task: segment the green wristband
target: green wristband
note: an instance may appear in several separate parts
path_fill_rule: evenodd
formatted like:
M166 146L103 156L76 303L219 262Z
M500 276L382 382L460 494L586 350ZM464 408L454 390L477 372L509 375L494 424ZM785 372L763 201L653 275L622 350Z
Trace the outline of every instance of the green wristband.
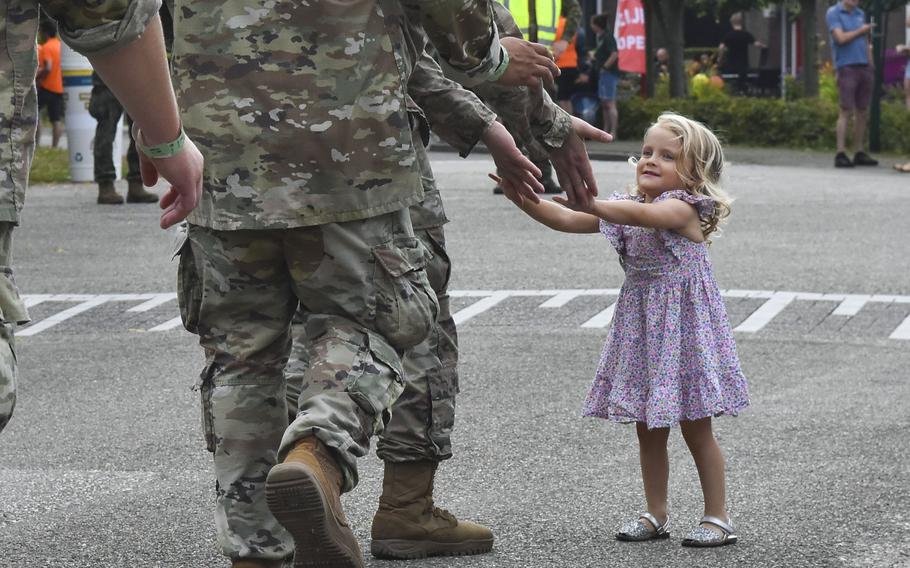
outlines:
M137 127L134 139L137 147L142 153L151 158L158 159L171 157L177 155L184 147L186 136L182 126L178 136L175 140L153 146L146 146L141 142L142 138L141 131Z
M501 60L499 65L495 71L492 74L489 80L491 82L495 82L499 80L508 68L509 62L509 56L508 52L504 47L500 47L501 53Z

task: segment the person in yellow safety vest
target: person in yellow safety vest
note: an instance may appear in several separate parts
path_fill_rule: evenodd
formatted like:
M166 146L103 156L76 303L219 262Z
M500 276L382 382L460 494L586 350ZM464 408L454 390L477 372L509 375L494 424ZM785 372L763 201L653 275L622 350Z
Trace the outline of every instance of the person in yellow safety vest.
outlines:
M568 45L565 41L561 46L557 46L557 30L560 15L565 11L566 27L563 37L573 37L576 33L582 18L582 12L579 0L499 0L509 10L526 39L529 39L530 19L530 2L535 2L537 26L537 42L552 48L554 52L563 52Z

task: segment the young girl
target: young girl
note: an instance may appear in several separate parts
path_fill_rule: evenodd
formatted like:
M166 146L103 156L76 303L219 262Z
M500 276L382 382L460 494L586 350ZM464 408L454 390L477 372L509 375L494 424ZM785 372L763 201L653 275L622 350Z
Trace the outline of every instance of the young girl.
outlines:
M739 363L725 308L708 259L708 237L729 213L730 200L720 187L724 153L716 137L704 125L675 114L663 114L647 131L636 169L636 185L631 195L614 194L611 200L586 202L555 198L558 203L521 201L520 207L536 220L556 230L573 233L602 233L618 252L626 277L615 307L614 318L596 375L584 406L584 414L618 422L636 422L647 510L621 528L615 537L629 542L669 537L667 442L670 428L678 424L697 467L704 497L704 517L682 542L683 546L710 547L736 543L737 538L725 507L724 459L712 432L711 417L736 414L748 405L747 385Z

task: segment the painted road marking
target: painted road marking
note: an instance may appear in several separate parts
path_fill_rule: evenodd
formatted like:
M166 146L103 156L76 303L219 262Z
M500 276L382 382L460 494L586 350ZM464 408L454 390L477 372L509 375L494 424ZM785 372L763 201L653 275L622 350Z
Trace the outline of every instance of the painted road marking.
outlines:
M603 328L609 325L613 318L616 304L614 303L581 325L581 327L588 328Z
M754 333L762 329L766 325L795 299L796 293L777 292L773 295L734 330L735 331Z
M49 317L18 332L17 336L30 336L35 335L60 323L68 319L105 303L109 300L108 296L101 295L84 301L70 308Z
M829 317L854 317L869 303L910 304L910 296L881 294L850 294L732 289L720 291L724 297L766 300L733 330L739 333L755 333L763 329L778 315L795 301L825 301L837 303ZM149 312L175 300L176 293L147 293L143 294L36 294L22 296L26 306L32 307L55 303L77 304L22 328L17 333L20 337L37 335L61 323L99 306L113 302L131 302L135 304L124 311L129 312ZM599 289L492 290L461 290L449 291L452 298L468 298L477 300L452 315L456 322L462 324L494 308L509 298L538 297L546 299L537 306L544 309L557 309L565 306L575 299L583 296L616 298L621 290L614 288ZM585 328L604 328L612 322L615 300L609 306L579 325ZM907 316L888 337L897 340L910 340L910 316ZM172 317L147 331L167 331L181 327L180 317Z

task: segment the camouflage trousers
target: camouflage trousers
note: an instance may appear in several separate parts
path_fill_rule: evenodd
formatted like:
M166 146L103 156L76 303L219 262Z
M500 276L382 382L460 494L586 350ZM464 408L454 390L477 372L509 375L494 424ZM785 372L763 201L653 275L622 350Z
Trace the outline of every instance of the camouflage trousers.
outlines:
M264 496L265 475L302 438L314 435L332 449L344 474L344 492L357 485L357 459L369 452L370 437L388 423L392 404L405 388L400 353L424 341L432 329L440 308L423 270L432 255L414 235L406 209L364 220L282 230L220 231L189 225L187 243L181 248L178 293L185 328L198 335L207 360L198 385L202 400L204 430L208 448L214 455L216 482L216 530L223 552L230 557L282 558L293 551L293 540L269 513ZM293 422L288 425L284 373L291 347L290 320L301 309L309 320L305 337L310 364L303 378L310 387Z
M115 159L120 160L121 156L113 156L113 148L119 121L124 112L122 105L106 86L95 84L92 89L88 109L90 114L97 122L93 145L94 177L96 183L116 180ZM141 177L138 152L131 136L127 154L128 172L125 178L132 181L140 181ZM132 119L126 114L127 126L132 127Z
M26 323L29 318L26 310L19 297L18 291L14 283L11 265L11 249L14 224L10 222L0 222L0 431L2 431L11 419L15 407L16 399L17 362L15 352L14 329L16 324Z
M429 281L439 301L440 308L435 327L427 339L404 353L402 360L405 376L405 388L392 407L391 419L379 436L376 453L382 460L394 462L427 460L439 461L452 457L451 438L455 417L455 400L458 389L457 360L458 356L456 327L451 314L447 290L451 271L451 264L445 248L445 237L442 225L415 230L415 234L435 255L426 268ZM287 402L290 415L294 416L299 400L304 401L323 388L306 380L310 359L307 343L307 328L309 317L305 309L301 309L295 316L292 327L293 345L286 372L287 384Z

